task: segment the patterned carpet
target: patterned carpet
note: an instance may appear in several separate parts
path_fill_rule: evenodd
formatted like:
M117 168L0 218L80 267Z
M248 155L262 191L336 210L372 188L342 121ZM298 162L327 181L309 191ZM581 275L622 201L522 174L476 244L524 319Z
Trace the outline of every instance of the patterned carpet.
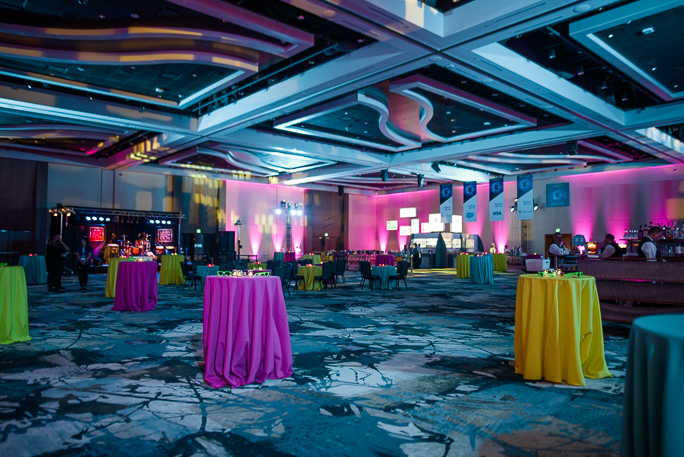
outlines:
M615 378L588 380L585 388L525 381L512 370L516 273L495 274L495 285L477 286L456 277L454 270L432 270L409 274L409 291L359 291L358 272L348 272L348 284L329 292L293 292L287 302L296 371L291 378L235 389L212 389L202 381L202 295L173 286L159 286L160 304L154 312L139 314L111 312L112 300L104 298L104 276L91 275L88 292L78 292L76 278L65 278L66 292L47 295L45 286L28 286L32 342L0 347L0 456L38 456L145 455L166 456L461 456L618 456L619 448L628 326L604 322L606 359Z

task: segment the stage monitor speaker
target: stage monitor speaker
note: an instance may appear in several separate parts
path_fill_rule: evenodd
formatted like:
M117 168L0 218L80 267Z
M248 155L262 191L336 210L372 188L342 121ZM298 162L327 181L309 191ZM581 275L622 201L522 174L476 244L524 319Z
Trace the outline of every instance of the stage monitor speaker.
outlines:
M235 231L219 231L219 247L221 251L235 251Z

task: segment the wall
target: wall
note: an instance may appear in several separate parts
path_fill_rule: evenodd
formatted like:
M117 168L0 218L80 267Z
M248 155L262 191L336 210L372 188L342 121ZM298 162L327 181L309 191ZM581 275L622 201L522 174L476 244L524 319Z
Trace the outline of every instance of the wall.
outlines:
M309 190L306 193L307 228L306 245L310 251L340 250L344 249L344 236L345 232L344 215L344 196L340 195L336 192ZM327 241L325 235L327 233Z
M345 236L344 245L346 250L374 250L378 249L376 226L376 204L377 200L375 196L369 196L353 194L344 194L344 214Z
M240 227L241 252L248 254L260 254L260 260L266 260L272 258L274 253L285 249L286 220L284 214L277 215L275 210L280 207L280 201L285 200L289 203L304 203L306 199L306 190L284 186L272 186L261 184L231 181L225 181L225 185L222 190L225 194L225 209L226 219L225 226L220 230L234 230L233 222L239 217L244 224ZM292 236L293 248L299 255L306 250L305 239L305 228L309 215L292 216Z

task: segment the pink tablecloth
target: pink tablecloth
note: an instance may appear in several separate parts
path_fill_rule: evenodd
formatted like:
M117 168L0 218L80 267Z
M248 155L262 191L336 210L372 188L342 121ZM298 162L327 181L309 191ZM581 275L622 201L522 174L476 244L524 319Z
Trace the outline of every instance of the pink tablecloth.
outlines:
M393 266L394 264L394 260L395 260L393 255L377 255L376 258L376 266L384 265Z
M284 262L293 262L296 260L295 257L295 253L293 252L285 252L284 255Z
M131 262L120 262L118 268L116 284L114 305L112 310L119 311L131 311L135 312L150 311L155 309L158 301L157 270L157 263L153 261Z
M268 379L278 379L290 377L293 372L292 353L287 314L280 278L272 276L268 277L228 277L208 276L205 283L203 331L205 372L205 381L214 388L226 386L237 387L255 382L261 383Z

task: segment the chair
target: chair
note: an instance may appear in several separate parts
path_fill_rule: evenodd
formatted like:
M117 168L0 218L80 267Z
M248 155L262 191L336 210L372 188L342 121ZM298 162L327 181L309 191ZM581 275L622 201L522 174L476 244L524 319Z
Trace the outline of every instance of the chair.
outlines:
M359 264L359 270L361 274L362 278L362 282L361 283L360 288L363 288L365 281L369 279L369 286L372 291L373 287L373 282L377 280L377 281L381 281L380 275L373 275L370 262L366 261L360 261Z
M299 265L298 262L292 262L290 263L291 267L289 279L288 286L294 281L295 290L297 290L300 281L305 280L304 276L298 275L298 269Z
M268 260L267 262L266 269L270 270L274 272L275 272L275 268L277 264L272 260Z
M347 260L345 259L338 259L335 271L335 277L337 282L341 276L344 283L346 283L346 279L344 276L347 266Z
M199 278L198 277L194 275L194 273L189 270L187 263L183 262L181 262L181 268L184 280L181 291L182 290L184 290L185 285L190 281L195 289L196 289L196 284Z
M234 270L234 266L232 262L224 264L222 264L220 266L220 271L230 271Z
M290 266L280 265L274 267L273 273L274 271L274 276L276 276L280 278L283 291L287 290L289 296L290 296L289 287L288 289L289 276L288 278Z
M235 269L240 270L246 270L248 265L248 261L246 260L244 260L240 259L242 260L236 260L235 263L234 261Z
M399 283L400 279L404 281L407 291L409 286L407 286L406 279L410 265L409 262L401 260L397 268L397 275L389 276L389 281L396 281L397 290L400 285Z
M322 285L322 289L327 289L327 282L333 279L334 274L335 270L335 262L324 262L322 268L322 272L321 276L314 276L314 284L316 281L320 281ZM333 288L335 288L335 285L333 281Z

